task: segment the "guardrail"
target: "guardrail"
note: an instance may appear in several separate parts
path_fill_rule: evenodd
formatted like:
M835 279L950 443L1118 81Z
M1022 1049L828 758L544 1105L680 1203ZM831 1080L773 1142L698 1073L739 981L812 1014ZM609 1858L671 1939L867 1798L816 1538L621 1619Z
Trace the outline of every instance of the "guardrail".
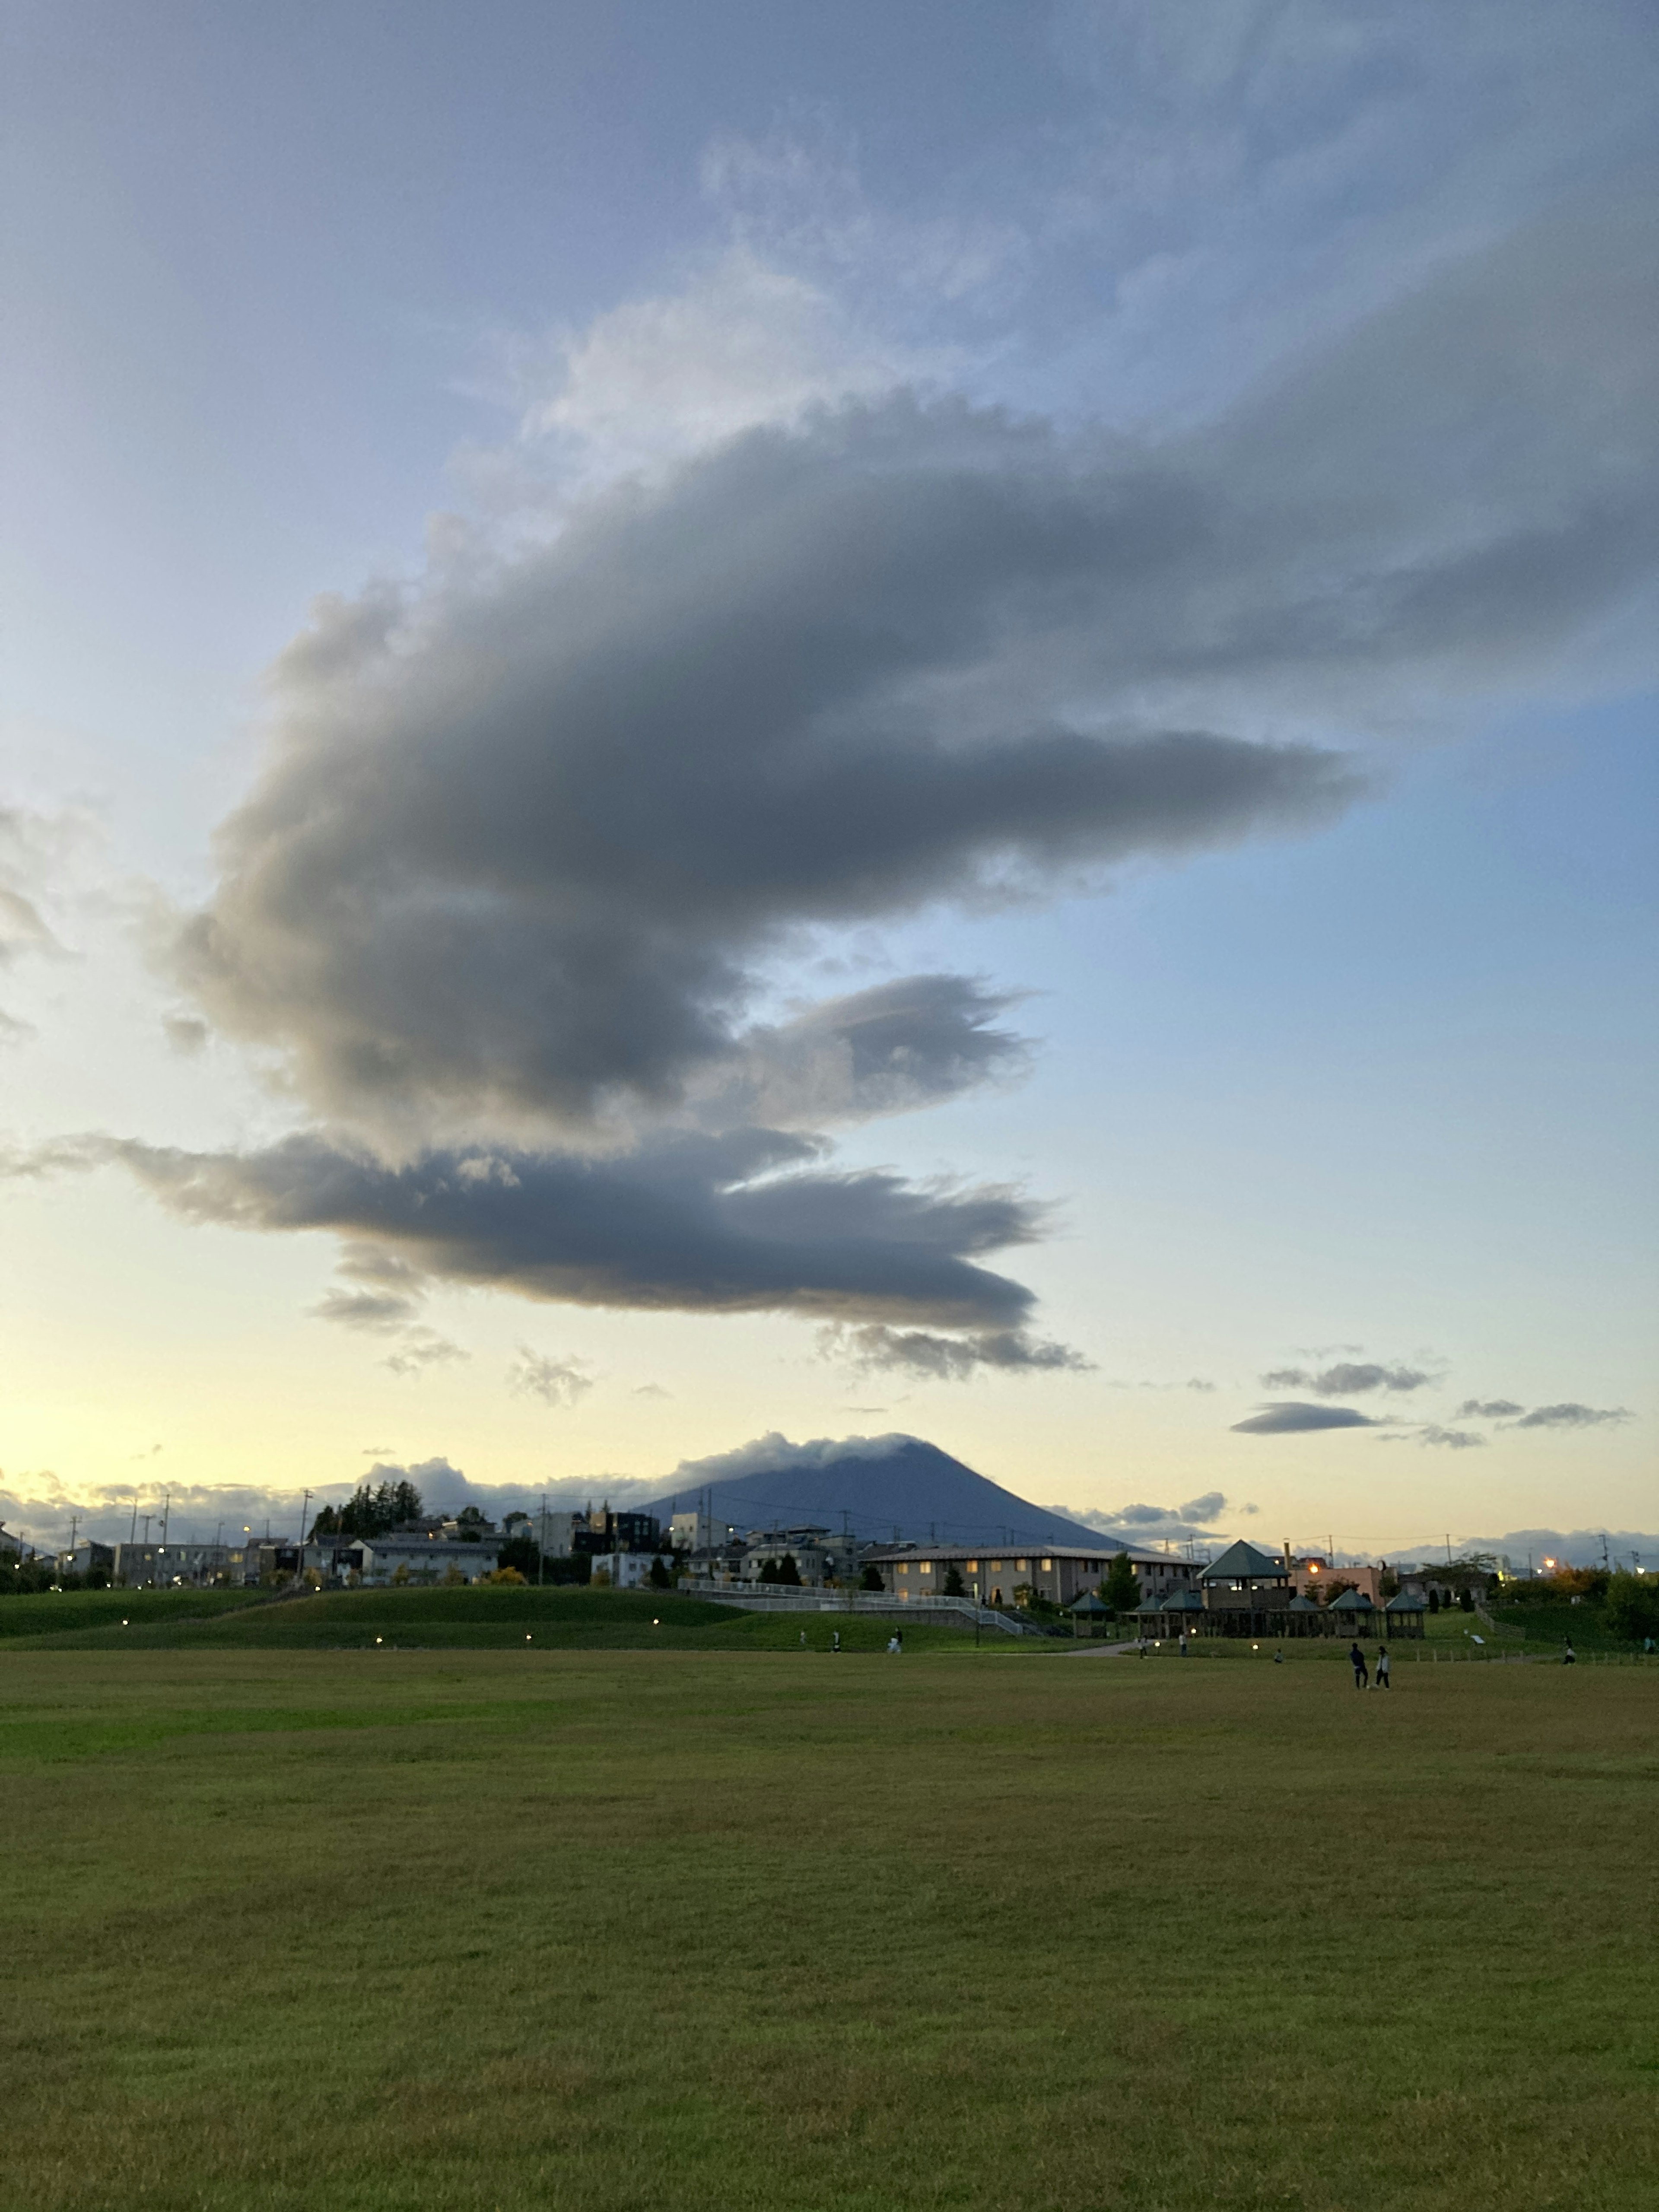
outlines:
M763 1591L683 1579L678 1586L682 1594L743 1609L770 1613L881 1616L899 1621L957 1620L1015 1637L1046 1633L1042 1627L989 1607L977 1607L971 1599L936 1596L922 1601L904 1600L891 1593L805 1588L799 1590L773 1587Z

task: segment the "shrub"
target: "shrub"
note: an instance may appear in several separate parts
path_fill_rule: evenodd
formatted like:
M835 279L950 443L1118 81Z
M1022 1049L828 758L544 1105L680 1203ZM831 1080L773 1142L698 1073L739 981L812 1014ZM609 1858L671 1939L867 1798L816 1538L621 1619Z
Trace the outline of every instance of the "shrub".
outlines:
M865 1592L879 1593L884 1589L884 1583L878 1570L874 1565L866 1565L863 1570L860 1580L859 1588Z
M798 1565L793 1553L787 1553L780 1563L775 1579L780 1585L798 1588L802 1587L802 1581Z
M947 1569L944 1581L943 1594L950 1597L961 1597L966 1594L962 1575L955 1563L951 1563Z
M481 1578L485 1583L492 1585L521 1587L526 1585L526 1578L514 1565L508 1565L496 1569Z
M673 1587L673 1578L668 1568L660 1556L653 1556L649 1571L649 1580L651 1588L659 1590L666 1590Z

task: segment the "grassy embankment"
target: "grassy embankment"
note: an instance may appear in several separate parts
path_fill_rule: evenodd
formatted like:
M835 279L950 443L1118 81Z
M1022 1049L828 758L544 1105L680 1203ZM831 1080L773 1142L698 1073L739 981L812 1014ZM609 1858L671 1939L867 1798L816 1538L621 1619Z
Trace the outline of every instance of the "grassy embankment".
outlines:
M0 1602L0 1637L9 1629L40 1649L349 1650L394 1645L399 1649L778 1650L829 1646L835 1631L848 1650L880 1650L897 1624L889 1617L819 1613L761 1615L670 1593L626 1593L567 1586L342 1590L252 1605L237 1592L65 1593ZM973 1644L972 1629L903 1622L907 1648ZM991 1632L1014 1648L1026 1642Z
M1405 1666L1390 1695L1357 1695L1334 1665L1152 1663L963 1647L904 1657L769 1652L70 1650L0 1648L0 1942L7 1963L0 2047L8 2112L0 2203L34 2212L333 2212L556 2207L562 2212L889 2212L945 2205L1037 2212L1637 2212L1659 2166L1659 1994L1650 1971L1659 1677L1638 1670Z

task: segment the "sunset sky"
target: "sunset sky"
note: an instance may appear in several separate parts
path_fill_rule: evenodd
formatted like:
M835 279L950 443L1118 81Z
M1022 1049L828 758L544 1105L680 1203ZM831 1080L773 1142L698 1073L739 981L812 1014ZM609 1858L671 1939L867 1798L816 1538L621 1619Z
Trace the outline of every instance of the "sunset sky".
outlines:
M179 1534L340 1495L374 1466L425 1468L433 1497L641 1496L757 1437L922 1436L1021 1494L1145 1536L1240 1534L1370 1551L1535 1530L1655 1531L1656 575L1659 571L1659 25L1640 0L912 5L625 0L15 3L5 68L4 712L0 831L0 1520L43 1543L172 1504Z

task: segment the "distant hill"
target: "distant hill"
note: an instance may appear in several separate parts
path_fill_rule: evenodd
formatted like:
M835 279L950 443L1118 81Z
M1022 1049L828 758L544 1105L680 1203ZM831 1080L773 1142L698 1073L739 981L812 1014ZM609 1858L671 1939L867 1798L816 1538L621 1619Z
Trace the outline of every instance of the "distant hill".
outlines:
M1056 1542L1108 1546L1113 1540L1023 1499L923 1440L902 1435L795 1445L775 1435L730 1454L680 1468L674 1489L647 1509L661 1516L703 1504L713 1516L740 1528L818 1525L839 1531L845 1516L854 1534L865 1540L940 1541L967 1545Z

